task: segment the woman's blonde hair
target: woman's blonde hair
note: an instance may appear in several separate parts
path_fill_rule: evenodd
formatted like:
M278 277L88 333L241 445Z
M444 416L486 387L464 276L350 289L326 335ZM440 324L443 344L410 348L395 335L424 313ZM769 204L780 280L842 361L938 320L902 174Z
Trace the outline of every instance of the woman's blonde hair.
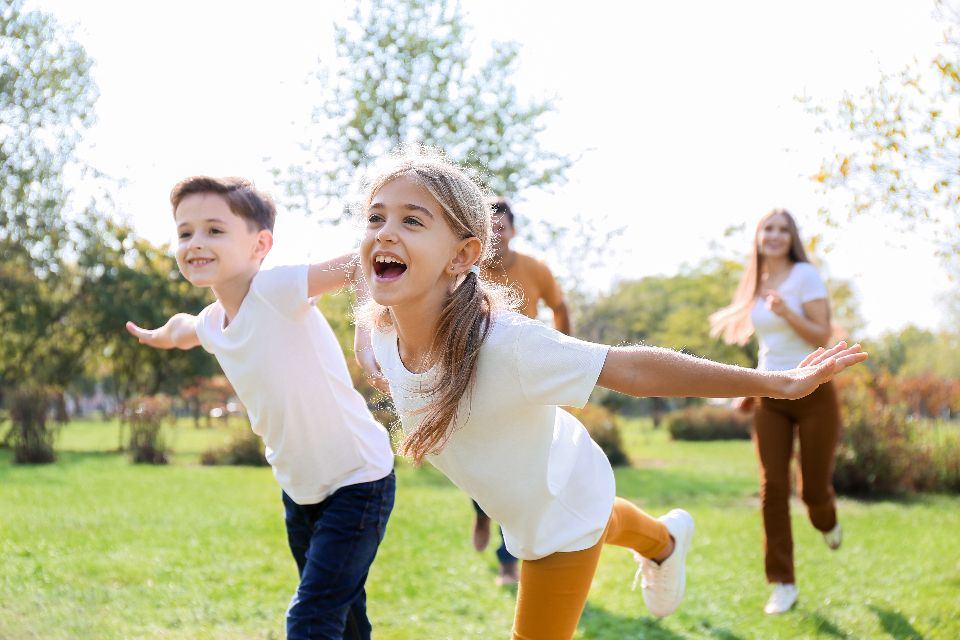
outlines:
M755 330L749 315L759 290L763 268L763 256L760 251L759 242L760 232L772 217L782 215L786 220L791 239L788 257L792 263L809 262L795 220L786 209L778 208L771 211L762 217L758 222L754 236L752 251L730 305L721 309L710 316L711 336L720 336L726 343L744 345L749 340Z
M423 392L431 398L421 412L424 416L418 428L406 436L400 446L399 453L412 457L416 464L421 463L424 456L439 453L451 436L457 422L460 400L468 393L474 379L480 348L489 331L492 312L517 306L516 296L505 288L485 280L472 270L466 273L462 281L450 294L441 312L436 333L428 358L435 368L436 384ZM362 210L366 210L376 193L388 183L400 177L410 179L428 191L441 207L446 223L460 239L476 237L481 242L481 254L476 264L480 265L491 254L492 232L490 199L484 188L438 150L420 145L401 147L389 159L388 164L367 181ZM358 319L378 330L394 324L389 309L370 300L358 313Z

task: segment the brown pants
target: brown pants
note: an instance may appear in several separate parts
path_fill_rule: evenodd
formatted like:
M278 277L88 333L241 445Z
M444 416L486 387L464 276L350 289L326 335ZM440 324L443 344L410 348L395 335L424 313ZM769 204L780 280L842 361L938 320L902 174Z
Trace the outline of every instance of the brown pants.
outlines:
M832 476L835 452L839 438L840 418L836 394L832 383L827 383L808 396L797 400L762 399L754 417L754 441L760 464L761 500L765 539L764 544L766 577L769 582L794 583L793 545L789 507L791 489L790 468L795 432L799 435L799 470L797 492L807 507L809 518L814 527L822 532L830 531L837 522Z
M537 560L522 561L513 635L514 640L565 640L572 638L586 601L599 559L600 551L604 544L611 544L632 549L645 557L657 557L669 547L670 535L665 525L647 514L635 505L618 497L603 535L593 547L577 552L558 552Z

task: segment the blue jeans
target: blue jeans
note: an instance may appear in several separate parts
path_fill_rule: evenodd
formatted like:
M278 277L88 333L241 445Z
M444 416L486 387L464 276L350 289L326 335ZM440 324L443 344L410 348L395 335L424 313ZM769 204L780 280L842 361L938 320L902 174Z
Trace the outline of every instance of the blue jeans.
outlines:
M517 562L517 558L509 553L503 540L503 535L502 528L500 528L501 543L496 552L497 557L501 565L505 565ZM488 517L476 501L472 501L475 511L478 517Z
M380 480L342 487L318 504L298 505L286 493L282 493L289 546L298 566L300 583L287 611L286 631L288 640L314 639L333 640L368 640L372 629L366 612L365 580L385 532L386 524L394 504L395 477L393 471Z

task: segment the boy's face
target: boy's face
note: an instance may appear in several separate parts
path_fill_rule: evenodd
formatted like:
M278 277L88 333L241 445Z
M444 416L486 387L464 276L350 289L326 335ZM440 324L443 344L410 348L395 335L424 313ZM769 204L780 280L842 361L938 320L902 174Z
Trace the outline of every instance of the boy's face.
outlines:
M177 207L174 215L177 228L178 243L176 257L179 269L185 278L196 286L224 287L233 284L245 286L258 270L261 262L272 245L272 234L267 230L256 230L245 220L231 211L226 200L216 193L198 193L186 196Z

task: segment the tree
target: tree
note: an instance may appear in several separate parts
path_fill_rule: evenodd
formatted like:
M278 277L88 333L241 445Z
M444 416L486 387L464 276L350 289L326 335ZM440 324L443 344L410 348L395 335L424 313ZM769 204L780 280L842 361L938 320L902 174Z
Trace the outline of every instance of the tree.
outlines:
M338 71L322 70L318 75L323 93L313 121L322 125L333 123L336 128L316 142L304 145L312 157L307 165L288 168L283 180L288 204L312 212L315 198L323 204L343 196L359 170L403 143L420 143L443 148L450 158L473 169L491 189L501 195L513 198L527 189L547 186L562 180L571 160L541 148L537 135L543 130L542 117L553 108L549 101L522 103L511 80L520 48L514 43L496 43L491 57L478 67L472 64L468 42L469 31L458 3L441 0L368 0L359 4L347 24L336 26L336 49L341 63Z
M895 75L884 75L876 86L859 96L846 95L841 101L835 115L827 117L821 130L843 132L847 138L840 149L822 163L821 169L814 177L826 190L839 192L847 197L848 213L853 216L867 212L896 215L911 228L916 224L931 223L938 231L942 254L949 268L960 270L960 175L957 169L960 164L960 11L955 0L936 0L939 13L946 23L945 39L939 53L926 66L912 65ZM814 113L823 114L823 107L811 107Z

